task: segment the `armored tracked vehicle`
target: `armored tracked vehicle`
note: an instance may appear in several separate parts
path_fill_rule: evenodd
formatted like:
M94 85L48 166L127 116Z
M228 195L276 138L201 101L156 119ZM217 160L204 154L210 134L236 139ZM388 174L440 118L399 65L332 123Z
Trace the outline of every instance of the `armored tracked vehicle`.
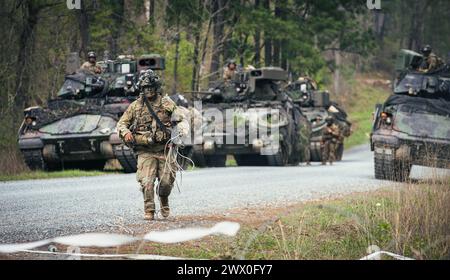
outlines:
M202 92L193 96L197 101L201 101L203 118L202 137L200 143L194 143L194 161L198 166L225 167L227 155L233 155L238 166L259 165L280 166L295 165L302 161L306 161L308 157L308 149L310 134L310 124L300 110L281 89L287 78L287 74L282 68L267 67L245 71L237 74L234 80L222 83L206 92Z
M331 116L335 119L336 123L340 128L341 134L339 143L336 153L336 160L342 160L344 149L344 138L350 136L351 132L351 124L347 119L347 114L337 103L330 101L330 94L326 91L318 91L314 81L308 78L300 78L300 79L288 85L285 90L295 103L299 105L303 114L307 117L312 127L312 132L310 145L311 161L316 162L322 162L321 145L323 134L323 129L326 125L326 117Z
M107 160L117 158L126 172L133 172L136 168L136 160L131 150L124 148L115 129L118 120L130 103L138 97L134 87L139 71L150 68L161 69L164 63L163 59L157 55L146 55L138 59L128 56L122 56L115 60L106 60L98 63L102 69L102 74L96 74L83 70L79 70L66 76L64 82L55 99L49 100L46 107L32 107L24 110L24 120L19 130L18 140L20 149L28 166L32 169L55 170L67 168L102 169Z
M447 64L426 74L417 68L423 58L420 54L407 50L402 50L398 58L397 65L398 76L395 82L393 93L384 104L377 105L374 116L373 130L371 136L371 148L374 152L375 172L375 178L398 181L406 181L409 177L412 165L419 165L440 168L450 168L450 68Z

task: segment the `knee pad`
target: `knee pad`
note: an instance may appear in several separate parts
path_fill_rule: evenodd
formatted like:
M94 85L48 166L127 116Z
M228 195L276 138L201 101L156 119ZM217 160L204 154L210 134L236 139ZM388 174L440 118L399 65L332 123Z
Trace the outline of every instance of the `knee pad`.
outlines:
M157 191L158 196L165 197L169 196L171 192L172 188L172 185L162 184L160 184Z

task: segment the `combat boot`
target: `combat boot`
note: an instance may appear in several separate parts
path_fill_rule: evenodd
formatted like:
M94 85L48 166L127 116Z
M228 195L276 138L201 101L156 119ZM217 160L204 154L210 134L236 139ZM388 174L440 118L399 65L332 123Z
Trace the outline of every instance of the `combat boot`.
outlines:
M144 220L153 220L154 218L155 209L154 196L153 185L149 185L143 188L144 204Z
M161 215L165 218L169 217L170 213L169 203L168 196L164 196L163 198L161 195L160 199L161 205Z
M154 212L145 212L144 215L144 220L154 220Z

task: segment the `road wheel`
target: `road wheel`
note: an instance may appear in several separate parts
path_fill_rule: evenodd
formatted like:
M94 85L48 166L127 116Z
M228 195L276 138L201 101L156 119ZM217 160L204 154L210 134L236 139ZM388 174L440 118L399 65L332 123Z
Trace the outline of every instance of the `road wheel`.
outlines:
M205 155L204 158L205 158L206 166L211 167L225 167L226 165L226 155Z

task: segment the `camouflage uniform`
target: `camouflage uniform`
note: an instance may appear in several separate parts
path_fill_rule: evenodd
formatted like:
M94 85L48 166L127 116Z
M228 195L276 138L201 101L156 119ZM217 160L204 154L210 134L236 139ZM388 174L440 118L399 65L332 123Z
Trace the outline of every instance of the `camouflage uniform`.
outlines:
M299 138L298 147L297 149L301 151L301 158L305 161L307 165L310 165L311 160L310 141L311 134L312 130L310 125L306 117L302 117L299 132Z
M432 53L426 58L426 62L427 68L423 69L427 72L430 71L432 71L438 68L442 65L442 61L438 56L433 53Z
M236 70L233 70L228 67L226 67L224 71L223 78L225 82L227 82L233 80L236 73Z
M316 81L309 77L299 77L298 80L298 82L303 83L309 83L311 87L312 90L317 90L318 88L317 83Z
M161 212L164 217L169 216L168 198L171 192L175 178L176 165L175 162L175 157L168 157L165 153L166 144L170 137L169 133L162 131L146 106L142 96L130 105L117 124L117 130L122 139L130 132L133 126L135 145L135 152L138 158L137 171L137 180L140 184L144 199L144 209L146 216L149 215L152 220L155 210L154 194L155 184L155 180L158 179L158 186L157 193L161 200ZM176 104L167 96L162 97L159 93L153 100L149 100L150 105L161 121L168 128L172 128L172 114L177 108Z
M432 71L438 68L442 64L442 60L432 52L432 47L429 45L425 45L420 51L423 56L423 59L421 64L418 68L419 71L425 73Z
M99 67L96 63L92 63L89 61L87 61L83 63L81 67L82 70L86 70L96 74L101 74L102 72L102 70L100 66Z
M322 152L322 164L324 164L325 165L327 160L332 164L336 159L336 151L340 136L340 131L339 126L333 123L334 124L328 125L323 129Z

